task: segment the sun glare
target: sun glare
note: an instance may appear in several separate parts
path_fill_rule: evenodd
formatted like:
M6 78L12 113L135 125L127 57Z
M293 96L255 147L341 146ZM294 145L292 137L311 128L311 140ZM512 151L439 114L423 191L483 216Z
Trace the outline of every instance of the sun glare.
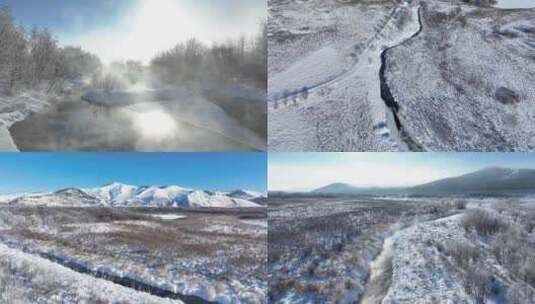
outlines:
M251 35L256 32L259 19L255 18L260 10L250 13L253 15L242 16L237 19L214 19L210 11L206 10L205 6L198 5L194 0L134 0L128 9L124 10L113 25L106 26L86 32L81 29L74 31L67 31L61 35L60 40L64 45L76 45L98 55L103 62L107 64L119 60L137 60L148 64L152 58L160 52L170 49L178 43L183 42L190 38L195 38L200 41L207 44L224 41L228 38L235 37L241 34Z
M157 140L162 140L171 137L174 133L176 131L177 125L174 119L168 114L160 110L154 110L144 113L136 114L134 118L134 123L135 127L140 134L144 139Z
M132 24L129 33L125 33L124 41L124 45L129 46L132 57L147 61L159 51L165 50L171 48L178 42L186 39L189 37L194 37L197 31L202 31L205 29L199 29L199 24L188 13L189 9L179 1L169 0L160 0L158 1L150 0L141 1L136 13L131 20Z

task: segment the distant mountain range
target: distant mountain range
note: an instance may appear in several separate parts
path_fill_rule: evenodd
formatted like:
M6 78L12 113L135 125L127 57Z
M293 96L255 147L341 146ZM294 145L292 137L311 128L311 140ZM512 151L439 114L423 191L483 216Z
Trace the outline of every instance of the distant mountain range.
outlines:
M177 186L144 186L140 187L118 183L112 183L100 187L87 189L69 188L47 193L26 193L18 195L8 195L0 196L0 203L6 203L11 205L52 206L99 206L122 207L187 207L191 208L206 207L218 207L222 208L241 207L259 207L265 200L265 194L244 190L238 190L230 192L217 192L184 188Z
M531 169L513 169L505 168L492 167L455 177L447 178L424 184L411 187L385 188L380 188L359 187L348 184L340 183L331 184L311 191L312 193L319 194L350 195L427 195L431 196L438 195L497 195L520 194L535 194L535 170Z

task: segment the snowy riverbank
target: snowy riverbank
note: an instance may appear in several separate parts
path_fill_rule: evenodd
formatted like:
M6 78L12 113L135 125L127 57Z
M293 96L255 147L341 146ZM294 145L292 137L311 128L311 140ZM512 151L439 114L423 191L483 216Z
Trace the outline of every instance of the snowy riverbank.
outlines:
M13 140L9 132L9 128L16 122L23 120L33 113L40 111L49 106L48 100L51 97L41 93L31 92L15 96L0 96L0 151L19 151Z

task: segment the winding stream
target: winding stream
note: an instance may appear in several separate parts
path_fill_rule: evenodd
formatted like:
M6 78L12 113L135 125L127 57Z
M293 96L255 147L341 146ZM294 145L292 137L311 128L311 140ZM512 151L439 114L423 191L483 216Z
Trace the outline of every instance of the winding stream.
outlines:
M385 75L386 65L386 60L387 52L390 50L403 45L405 43L418 36L421 32L423 28L421 17L421 6L418 10L418 17L419 29L415 33L405 40L398 44L384 49L381 53L381 65L379 73L380 83L381 97L389 110L392 112L396 127L401 139L411 151L417 151L417 152L426 150L422 146L413 139L409 135L404 128L399 118L398 111L399 113L399 104L395 100L393 96L387 83Z
M200 297L192 295L186 295L178 293L159 287L155 286L134 278L115 275L101 269L94 270L90 268L82 263L72 260L68 260L48 252L45 252L33 250L25 246L22 249L15 245L8 242L3 243L10 248L22 251L29 254L35 255L70 269L76 272L89 275L99 279L102 279L138 291L147 293L158 297L179 300L187 304L218 304L215 302L207 301Z
M384 240L382 250L378 256L370 263L370 272L367 287L360 301L360 304L371 304L380 303L386 295L390 286L392 274L393 240L392 235Z

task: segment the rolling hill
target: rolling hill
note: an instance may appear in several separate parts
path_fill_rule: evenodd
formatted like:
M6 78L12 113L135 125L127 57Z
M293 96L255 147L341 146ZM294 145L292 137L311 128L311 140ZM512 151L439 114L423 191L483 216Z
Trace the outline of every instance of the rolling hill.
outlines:
M446 178L423 184L411 187L399 188L372 188L360 187L343 183L335 183L313 190L312 193L321 194L360 195L428 195L432 196L437 195L497 195L520 194L530 194L535 193L535 169L514 169L506 168L490 167L478 171L454 177Z

